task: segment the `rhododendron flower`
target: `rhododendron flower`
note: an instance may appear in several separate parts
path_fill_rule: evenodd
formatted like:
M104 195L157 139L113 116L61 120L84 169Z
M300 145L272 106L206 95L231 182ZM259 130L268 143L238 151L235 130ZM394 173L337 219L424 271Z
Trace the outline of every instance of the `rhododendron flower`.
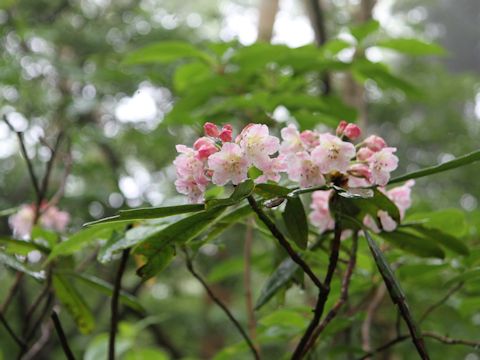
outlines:
M300 138L304 146L305 147L309 150L310 150L314 148L320 144L319 135L319 134L313 131L307 130L304 131L300 133Z
M330 230L334 228L334 221L330 214L329 207L329 202L331 191L329 190L327 191L317 191L312 194L312 202L310 207L313 211L309 214L309 218L312 224L316 226L321 233L327 230Z
M360 147L362 148L358 149L356 156L357 160L362 161L366 161L375 153L367 147Z
M280 147L280 153L286 155L295 155L296 153L304 151L305 149L304 145L301 138L300 134L295 125L291 124L281 130L281 136L283 140Z
M388 182L390 178L390 173L397 168L398 164L398 158L393 154L397 149L392 147L387 147L375 153L367 160L369 164L372 174L372 181L376 184L381 186L385 186Z
M225 185L230 181L235 185L239 184L247 179L247 174L249 166L249 163L239 145L232 143L224 143L221 150L211 155L208 159L208 168L213 171L212 182L217 185Z
M239 136L239 142L240 146L244 152L245 156L249 163L254 165L261 170L269 165L270 156L279 150L279 140L277 137L269 135L269 128L265 125L253 124L246 127Z
M205 160L212 154L218 151L219 150L212 139L206 137L202 137L195 141L195 142L193 146L196 151L197 149L197 152L196 157L201 160Z
M22 205L18 212L9 218L9 224L15 236L22 238L27 238L30 236L34 223L36 205ZM59 210L56 206L50 206L46 208L45 204L39 208L41 212L37 223L42 227L59 232L64 232L70 220L70 216L67 212Z
M319 166L312 160L312 156L306 152L298 152L294 161L288 161L287 166L287 172L290 180L294 181L298 181L301 187L321 186L325 184L325 179L321 171Z
M375 152L379 151L386 147L387 147L387 145L384 139L380 137L375 135L370 135L372 136L367 137L363 142L369 149Z
M204 194L206 189L207 183L199 183L194 180L193 177L180 177L175 181L175 185L178 192L182 194L186 195L190 203L199 203L203 202L204 198Z
M346 172L351 159L355 156L355 149L354 145L348 142L345 142L336 136L327 133L320 135L320 145L315 148L312 152L312 159L319 167L322 173L327 173L334 171Z
M344 131L348 124L345 120L341 120L338 125L336 129L336 135L338 136L342 136L344 132Z
M277 157L269 159L268 163L262 168L263 174L254 181L257 183L263 183L268 181L272 181L276 182L280 181L281 176L280 173L287 171L287 167L286 156L281 155Z
M361 129L355 124L351 124L351 123L347 125L344 130L344 135L351 140L354 140L361 136Z
M349 175L348 180L348 187L353 188L364 187L368 187L372 185L371 180L372 176L370 168L365 164L352 164L347 171Z
M231 125L227 124L223 126L222 130L218 136L222 141L223 142L231 142L233 138L233 129Z

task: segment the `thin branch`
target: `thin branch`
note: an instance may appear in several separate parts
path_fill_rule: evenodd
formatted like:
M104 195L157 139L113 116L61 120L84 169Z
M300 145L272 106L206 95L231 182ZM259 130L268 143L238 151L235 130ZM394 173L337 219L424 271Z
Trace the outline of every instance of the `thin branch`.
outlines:
M16 276L14 282L10 288L6 297L0 308L0 313L6 314L4 313L6 313L11 302L16 293L20 286L24 273L19 271L17 271Z
M371 351L370 335L370 331L374 316L377 309L380 305L384 298L387 292L387 289L384 283L381 283L377 289L372 299L367 308L365 318L361 326L361 330L362 348L365 351Z
M306 351L307 350L307 346L313 334L321 319L324 310L325 304L328 298L330 290L330 285L337 266L339 254L341 236L342 232L339 221L335 221L334 236L331 246L331 250L327 272L323 283L327 290L320 289L314 311L314 315L310 323L295 350L292 356L292 360L301 359Z
M53 302L54 298L52 291L49 290L47 293L48 295L45 302L42 310L39 317L33 325L29 332L28 332L26 336L26 340L27 344L30 343L30 342L35 335L38 329L41 325L44 319L48 314Z
M358 233L355 232L352 237L352 248L349 262L344 274L342 281L341 288L341 293L340 297L335 304L315 331L306 347L305 353L306 353L315 346L315 342L326 327L337 315L341 307L345 304L348 299L350 282L356 263L356 257L358 245Z
M60 321L56 312L52 310L51 317L53 322L59 339L63 350L65 355L68 360L75 360L75 357L72 352L68 343L67 337L66 337L64 332Z
M248 320L248 328L250 337L255 344L258 353L260 351L258 345L255 341L256 337L256 323L254 311L254 307L252 294L251 273L251 259L252 255L253 235L253 219L249 218L246 227L244 246L244 277L245 301L246 309Z
M17 136L22 154L25 160L30 178L34 189L37 200L41 198L40 193L41 195L38 179L33 169L33 165L29 158L25 145L24 137L22 132L16 131L12 124L8 120L6 115L4 114L3 119L12 132L14 132Z
M458 339L452 338L445 336L432 332L427 331L422 333L422 336L425 337L434 339L444 344L449 345L460 345L472 347L476 348L480 348L480 341L475 341L462 339ZM393 346L410 338L410 335L400 335L395 338L377 348L372 351L365 354L357 360L365 360L369 358L374 355L386 350Z
M129 255L130 248L126 248L128 249L123 250L119 266L117 271L111 302L111 319L109 341L108 360L115 360L115 341L118 325L118 310L119 298L121 287L121 283L123 275L125 271Z
M44 298L48 295L50 291L51 280L51 276L50 273L43 289L31 305L27 311L25 316L23 320L24 326L23 331L25 335L28 331L28 326L29 328L31 318L34 314L36 310L41 303Z
M258 217L267 227L280 244L289 255L294 262L297 263L312 281L320 290L324 292L328 291L328 289L319 279L314 273L307 263L297 254L283 234L280 231L273 222L261 209L256 201L253 196L249 196L248 201L251 207Z
M12 338L22 350L26 348L26 346L25 342L20 339L15 333L8 323L4 316L3 317L3 313L0 312L0 321L3 325L9 334Z
M437 302L431 305L423 314L419 320L419 323L423 322L431 313L439 307L443 305L453 294L462 288L463 284L464 283L460 282L449 290L446 295Z
M240 333L246 342L250 349L255 359L260 359L260 356L257 351L253 343L250 338L241 325L228 308L213 292L203 278L198 274L194 268L193 263L187 250L183 249L185 255L187 268L192 275L199 281L206 291L213 302L214 302L221 308L237 329Z

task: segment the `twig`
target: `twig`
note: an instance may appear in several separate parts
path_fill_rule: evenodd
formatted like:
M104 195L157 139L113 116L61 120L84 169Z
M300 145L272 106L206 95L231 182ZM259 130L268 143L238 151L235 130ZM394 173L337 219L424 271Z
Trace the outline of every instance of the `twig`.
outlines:
M446 295L437 302L431 305L423 314L419 320L419 323L423 322L432 312L442 305L456 292L462 288L463 284L464 283L460 282L449 290Z
M315 343L319 336L326 327L337 315L340 309L345 303L348 299L348 294L350 282L356 263L356 257L358 245L358 233L354 232L352 236L352 248L349 262L344 274L342 281L341 288L341 293L340 297L321 323L315 331L306 347L305 352L306 353L315 346Z
M60 321L56 312L53 310L51 314L51 317L53 322L59 339L63 350L68 360L75 360L75 357L72 352L68 343L67 337L66 337L64 332Z
M458 339L452 338L435 333L426 331L422 333L423 337L431 338L436 340L447 345L461 345L468 346L476 348L480 348L480 341L475 341L462 339ZM357 360L365 360L376 354L386 350L391 347L410 338L410 335L400 335L385 344L378 347L372 351L365 354Z
M24 274L23 272L17 271L14 283L12 285L10 288L6 297L0 308L0 313L6 313L11 302L16 293L20 286L22 278L23 278Z
M384 283L381 283L377 289L372 299L367 308L365 318L361 326L361 330L362 348L365 351L371 351L370 335L370 331L374 316L377 309L380 305L384 298L387 292L387 289Z
M47 344L50 339L52 328L53 327L52 323L48 322L49 323L43 323L41 329L41 335L35 343L33 344L25 355L23 355L22 360L28 360L42 358L42 355L38 354L43 351L48 353L48 349Z
M225 313L240 333L246 342L250 349L255 359L260 359L260 356L257 351L253 343L250 338L241 325L228 308L213 292L203 278L198 274L194 268L193 263L187 250L184 248L183 250L185 254L187 268L192 275L200 282L208 294L212 301L214 301Z
M115 281L114 286L111 302L111 319L109 341L108 360L115 360L115 339L117 331L118 323L118 308L122 277L126 267L129 255L130 248L126 248L128 249L123 250Z
M26 336L26 340L27 344L30 343L31 340L35 335L38 329L42 323L44 319L48 314L54 298L52 291L49 290L47 293L48 295L47 297L40 315Z
M30 321L36 310L44 298L49 294L51 282L51 274L49 271L49 275L45 284L44 288L31 305L27 311L25 316L23 320L24 324L23 332L26 334L28 330L28 326L30 325Z
M28 156L27 149L26 151L25 143L22 132L16 131L12 124L8 120L6 115L4 114L3 119L12 132L14 132L17 136L22 154L25 160L30 178L34 189L37 200L40 199L40 189L37 177L33 169L33 165Z
M6 319L4 318L3 313L0 312L0 321L3 325L9 334L12 338L22 350L26 348L26 346L25 342L20 339L15 333L8 323Z
M245 299L246 310L248 319L248 328L250 337L254 343L255 341L256 337L256 324L252 294L251 279L251 262L253 239L253 219L249 218L246 227L244 247L244 277ZM258 344L255 343L255 346L258 352L260 351Z
M325 292L329 289L322 283L309 266L295 251L284 236L269 217L263 212L256 201L253 196L249 196L248 201L251 207L258 217L267 227L272 234L289 255L294 262L297 263L312 281L320 290Z
M306 351L307 345L320 321L324 310L325 304L328 298L330 290L330 286L338 261L341 236L342 231L340 226L340 222L335 220L334 236L331 247L328 269L323 283L327 290L320 289L314 311L314 315L310 323L295 350L292 356L291 360L301 359Z

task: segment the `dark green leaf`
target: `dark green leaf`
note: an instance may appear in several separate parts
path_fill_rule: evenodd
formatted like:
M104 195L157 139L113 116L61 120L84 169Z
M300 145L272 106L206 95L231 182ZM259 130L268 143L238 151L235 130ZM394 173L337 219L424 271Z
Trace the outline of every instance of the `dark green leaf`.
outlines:
M427 238L403 231L397 230L393 232L382 232L380 235L382 238L389 242L394 246L419 256L424 257L434 257L443 259L445 255L444 251L439 247L433 239Z
M174 254L173 245L183 245L198 235L204 230L213 224L226 208L224 207L216 207L214 208L188 217L170 225L159 231L152 234L135 249L135 253L143 255L147 258L147 262L143 267L138 270L139 275L146 279L154 276L165 267L166 262L170 261Z
M57 275L53 275L52 283L57 297L64 306L73 319L80 331L84 334L91 333L95 326L94 317L84 299L80 294L64 276L56 274Z
M255 193L256 193L266 199L270 199L276 197L286 197L292 190L288 188L279 185L273 184L265 183L263 184L259 184L255 186Z
M38 280L42 280L45 279L45 271L35 271L31 269L25 264L21 262L14 257L1 252L0 253L0 264L4 264L4 265L31 276Z
M479 278L480 280L480 268L474 268L468 270L461 274L454 277L446 282L445 285L447 287L455 283L464 282L468 282L473 280L478 281Z
M441 164L419 170L397 177L389 181L389 184L395 184L393 183L403 182L410 179L414 179L427 176L446 171L470 164L480 160L480 150L477 150L470 153L456 158L450 161L445 162Z
M307 219L302 202L300 197L292 197L288 198L286 206L282 216L287 229L291 237L298 246L302 249L306 249L308 241L308 224Z
M446 50L438 44L426 42L418 39L412 38L394 38L380 41L374 45L376 46L390 49L410 55L414 56L435 55L446 55Z
M87 274L67 273L63 272L64 275L73 277L88 286L108 296L112 296L113 292L113 285L97 277ZM144 312L145 310L138 300L132 295L122 290L121 289L119 298L120 302L133 309L140 312Z
M236 186L234 191L229 198L221 199L211 199L206 202L206 209L212 209L218 207L232 206L238 203L252 194L255 186L252 180L249 179Z
M164 42L155 43L139 49L131 53L125 58L124 63L130 65L134 64L157 63L167 63L186 58L197 58L209 62L211 61L210 57L205 53L199 50L189 43L177 41L162 41Z
M234 210L222 217L215 223L210 231L202 241L202 244L206 243L216 238L225 231L239 221L251 214L252 210L250 206L247 205Z
M222 281L227 278L239 275L243 273L244 265L244 261L242 257L234 257L236 258L231 258L217 264L209 273L207 278L208 282L214 283Z
M411 227L424 236L435 241L439 243L443 246L459 254L464 255L468 255L469 251L468 247L459 239L449 234L443 232L437 229L432 228L428 228L421 225L412 225Z
M39 244L35 243L31 241L18 240L6 237L0 237L0 244L4 244L6 248L5 251L9 253L20 255L26 255L30 252L36 250L41 252L45 254L49 254L49 249Z

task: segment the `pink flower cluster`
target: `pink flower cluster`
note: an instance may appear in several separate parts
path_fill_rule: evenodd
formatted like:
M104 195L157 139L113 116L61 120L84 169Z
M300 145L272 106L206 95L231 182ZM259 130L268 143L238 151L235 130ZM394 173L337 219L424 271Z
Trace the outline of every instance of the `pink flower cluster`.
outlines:
M388 183L391 171L397 169L398 159L394 154L396 149L388 146L382 138L374 135L370 136L355 146L352 142L360 137L361 131L357 125L341 121L335 135L308 130L299 132L293 124L281 129L281 140L270 134L268 126L260 124L248 124L234 140L232 126L226 125L219 129L215 124L206 123L204 127L205 136L198 139L191 148L184 145L177 145L178 155L174 162L176 169L177 179L175 183L177 191L188 196L190 202L202 202L206 188L211 183L222 186L231 183L235 185L247 180L249 168L255 167L263 174L254 180L258 183L270 181L279 182L282 173L286 173L289 180L296 182L302 187L319 186L341 180L341 185L352 187L366 187L374 185L384 186Z
M334 227L334 221L329 210L329 201L332 190L328 190L326 191L317 191L312 194L311 212L309 216L310 220L318 229L321 233L327 230L332 230ZM403 220L406 211L411 205L411 187L415 184L414 180L409 180L403 185L387 190L382 187L378 188L398 207L400 214L400 219ZM389 232L394 231L398 224L390 216L387 212L381 210L376 214L381 225L382 230ZM364 224L378 234L381 230L372 217L369 215L364 218Z
M15 236L21 238L28 238L31 234L35 216L35 210L36 206L32 204L27 205L22 205L19 211L9 217L9 224ZM41 227L59 232L64 232L70 220L70 216L68 212L62 211L56 207L43 205L40 208L41 213L38 222Z

